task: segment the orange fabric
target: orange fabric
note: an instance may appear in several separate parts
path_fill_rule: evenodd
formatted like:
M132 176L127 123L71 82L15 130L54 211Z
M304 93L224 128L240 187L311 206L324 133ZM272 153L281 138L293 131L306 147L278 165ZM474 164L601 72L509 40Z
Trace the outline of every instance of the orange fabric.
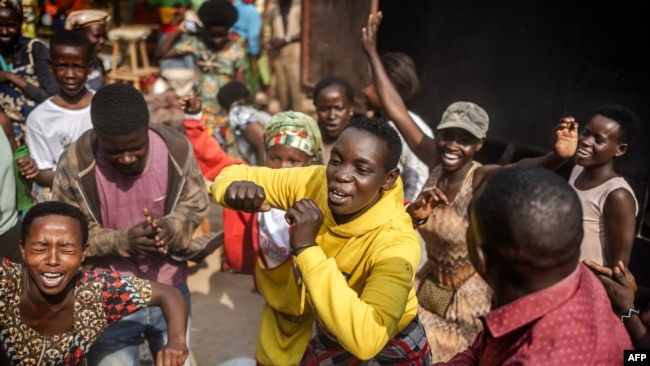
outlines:
M224 244L222 269L227 271L253 274L257 262L258 240L258 228L257 215L249 213L223 208L222 216L224 231ZM243 160L227 155L218 142L209 134L204 120L197 120L185 119L184 124L185 131L192 145L195 156L203 175L209 180L213 181L223 168L236 164L246 164Z
M193 147L195 157L204 176L209 180L213 181L223 168L236 164L246 164L243 160L228 156L215 139L207 133L207 126L203 120L194 120L186 119L184 122L185 131Z
M259 235L257 214L223 208L224 244L222 269L227 271L253 274L257 263L258 251L258 239Z

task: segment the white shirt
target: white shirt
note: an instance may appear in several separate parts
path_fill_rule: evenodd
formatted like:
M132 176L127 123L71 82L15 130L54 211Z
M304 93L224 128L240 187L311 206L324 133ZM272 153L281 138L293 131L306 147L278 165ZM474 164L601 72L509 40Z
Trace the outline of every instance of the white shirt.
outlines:
M30 155L35 161L39 170L55 170L60 156L66 148L86 131L92 128L90 112L90 106L77 110L66 109L57 105L53 102L51 97L36 107L29 115L26 121L26 135L27 141L30 151Z
M402 142L402 153L398 165L400 169L400 173L404 186L404 198L412 201L418 196L427 180L429 175L429 169L428 164L420 160L410 148L399 131L395 126L393 122L388 122L397 130ZM423 119L409 110L408 112L411 118L426 136L433 138L433 131Z

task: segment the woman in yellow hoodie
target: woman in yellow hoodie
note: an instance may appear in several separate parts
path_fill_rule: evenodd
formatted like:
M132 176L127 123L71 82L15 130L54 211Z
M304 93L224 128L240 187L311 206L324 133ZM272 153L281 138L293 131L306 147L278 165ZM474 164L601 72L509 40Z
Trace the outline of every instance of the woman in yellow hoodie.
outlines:
M209 189L217 201L227 207L249 212L266 211L272 207L288 211L285 217L290 225L290 244L300 278L303 306L307 297L316 319L313 334L301 362L307 365L328 362L333 365L354 363L360 360L372 360L381 363L429 364L431 357L424 330L417 316L417 301L413 288L414 273L420 258L420 245L410 217L404 209L403 189L397 165L401 151L401 142L395 130L379 119L360 118L352 120L336 141L327 166L317 166L277 169L239 165L224 169Z

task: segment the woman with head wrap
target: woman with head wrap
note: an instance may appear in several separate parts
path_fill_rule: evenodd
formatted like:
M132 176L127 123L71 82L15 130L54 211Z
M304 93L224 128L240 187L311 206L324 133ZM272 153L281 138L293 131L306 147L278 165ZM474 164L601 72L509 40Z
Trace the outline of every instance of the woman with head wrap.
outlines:
M285 218L285 212L276 208L255 214L257 219L257 235L253 235L258 241L258 257L254 275L256 288L266 300L259 329L256 351L256 359L259 364L298 365L312 333L313 315L309 306L302 306L297 274L294 270L295 266L289 243L289 226ZM266 149L266 165L272 169L301 167L321 163L322 155L322 139L318 125L313 118L300 112L286 111L274 115L264 128L264 138Z
M0 0L0 109L14 122L16 138L21 138L24 125L27 116L36 105L51 96L57 93L59 88L48 66L49 51L47 46L39 40L27 38L21 34L23 15L21 2L17 0Z
M107 24L110 19L110 14L104 10L86 9L84 10L77 10L70 13L66 20L65 29L72 30L82 33L93 47L93 68L88 76L87 83L89 89L98 90L103 84L103 79L105 72L103 65L98 55L107 39Z

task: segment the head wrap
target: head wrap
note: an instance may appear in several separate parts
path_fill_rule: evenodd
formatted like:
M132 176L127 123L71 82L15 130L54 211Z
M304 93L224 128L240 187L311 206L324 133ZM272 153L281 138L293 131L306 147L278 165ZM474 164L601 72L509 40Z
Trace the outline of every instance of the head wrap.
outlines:
M275 114L265 126L264 136L265 145L267 149L278 144L286 145L302 151L306 154L311 157L313 162L320 162L322 158L323 145L320 131L316 122L313 118L301 112L290 111L286 111Z
M110 19L110 14L107 12L102 10L88 9L83 10L77 10L73 11L67 16L65 25L65 29L71 30L83 28L97 24L102 24L106 25Z

